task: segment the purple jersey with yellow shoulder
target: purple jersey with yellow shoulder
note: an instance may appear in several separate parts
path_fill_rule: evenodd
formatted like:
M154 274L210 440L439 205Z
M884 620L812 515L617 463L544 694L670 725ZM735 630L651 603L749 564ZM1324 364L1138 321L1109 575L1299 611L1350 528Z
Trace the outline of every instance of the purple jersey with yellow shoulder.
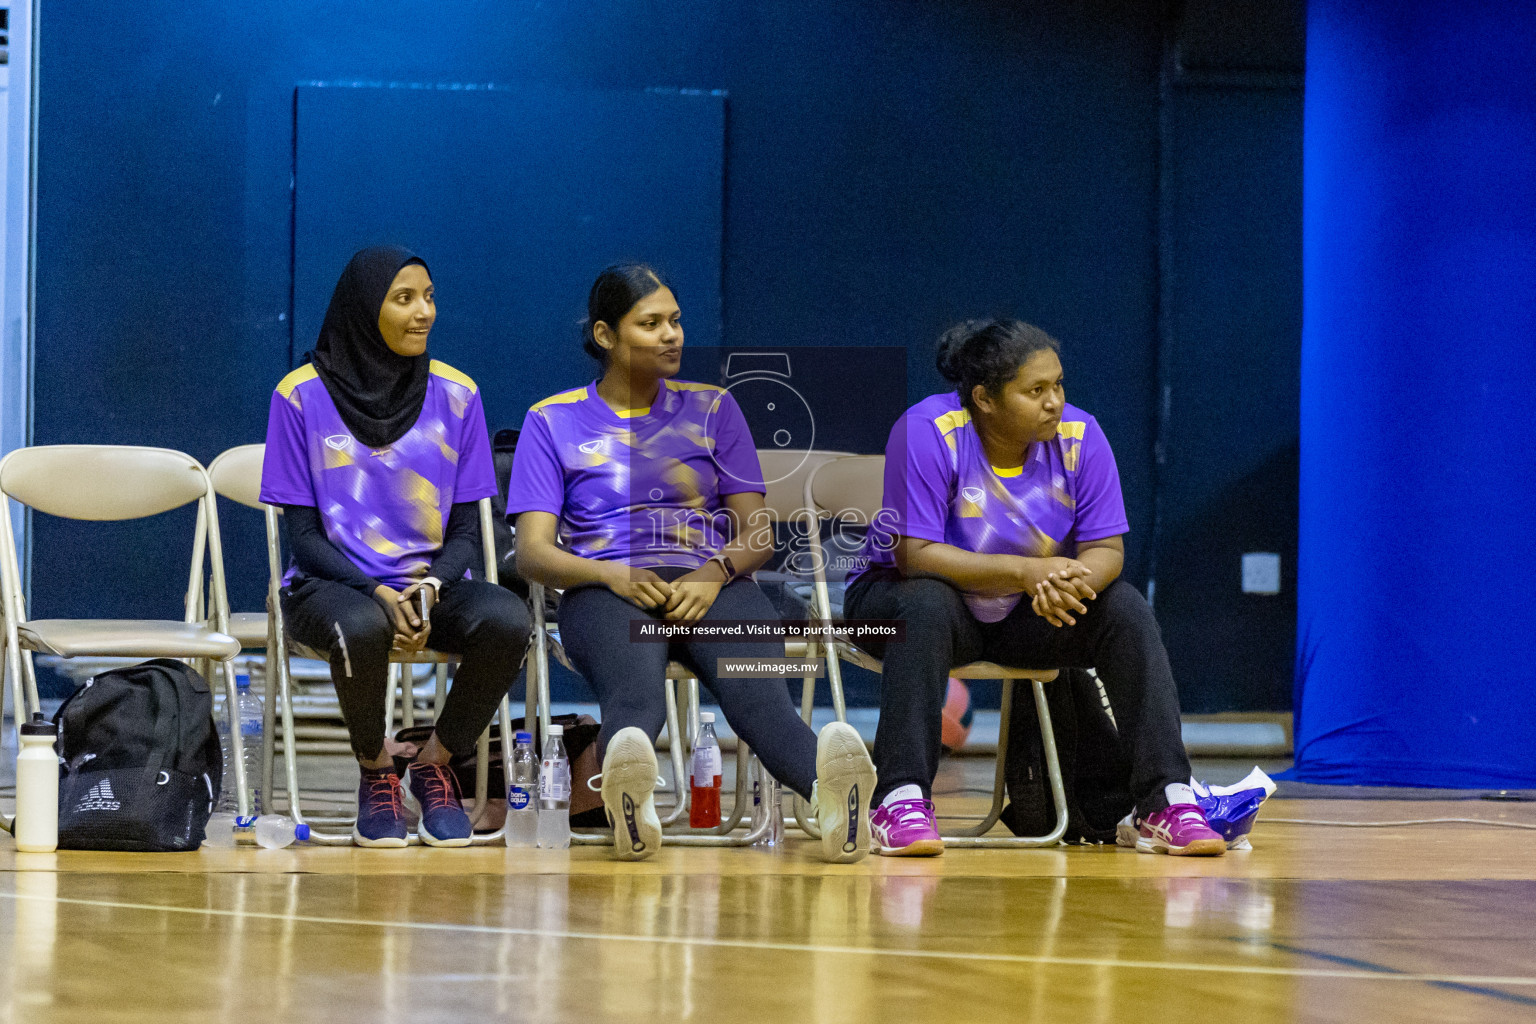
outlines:
M280 381L271 402L260 499L268 504L316 506L328 539L367 576L397 589L423 578L443 543L445 526L452 504L495 496L497 485L481 400L473 380L448 365L433 359L421 414L410 430L389 446L374 450L352 436L313 365L305 364Z
M891 431L886 452L883 507L866 539L864 553L870 566L893 567L896 535L949 544L978 553L1044 557L1076 554L1077 543L1125 534L1128 528L1117 469L1109 443L1093 416L1067 403L1054 440L1032 443L1021 468L997 470L989 463L970 415L954 392L931 396L909 409ZM1021 594L990 597L966 593L963 599L979 621L996 623L1020 602Z
M686 381L664 380L651 407L617 413L596 392L596 383L546 398L530 408L520 434L509 487L508 516L539 510L561 517L561 540L580 557L621 561L637 567L672 566L698 568L733 538L723 499L726 494L766 491L751 433L734 398L720 387Z

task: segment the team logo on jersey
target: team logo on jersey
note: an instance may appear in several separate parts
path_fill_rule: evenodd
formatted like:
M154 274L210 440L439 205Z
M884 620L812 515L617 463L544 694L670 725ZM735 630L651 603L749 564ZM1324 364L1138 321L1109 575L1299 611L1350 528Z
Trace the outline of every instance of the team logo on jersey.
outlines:
M583 453L588 454L595 454L602 448L602 439L595 439L583 443L578 446L579 450Z
M327 446L338 451L343 450L349 445L351 438L347 435L332 435L325 438L325 442Z
M984 496L983 489L976 487L966 487L961 490L962 495L966 500L978 505L982 500Z

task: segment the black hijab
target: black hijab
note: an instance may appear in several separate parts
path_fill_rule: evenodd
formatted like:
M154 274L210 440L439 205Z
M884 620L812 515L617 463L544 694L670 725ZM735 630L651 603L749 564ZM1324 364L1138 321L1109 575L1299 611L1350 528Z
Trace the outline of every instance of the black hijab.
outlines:
M315 348L309 356L346 426L361 443L377 449L392 444L412 428L420 414L428 387L430 359L426 353L409 358L389 350L378 327L379 312L395 277L403 267L414 262L426 269L426 263L402 247L377 245L355 253L337 281Z

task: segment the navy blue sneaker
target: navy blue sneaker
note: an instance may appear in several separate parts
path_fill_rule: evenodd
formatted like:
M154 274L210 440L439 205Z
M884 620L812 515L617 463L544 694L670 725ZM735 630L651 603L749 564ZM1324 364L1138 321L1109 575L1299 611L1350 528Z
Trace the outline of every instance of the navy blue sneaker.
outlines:
M379 769L363 769L358 796L358 815L353 831L354 845L365 847L404 848L407 844L407 830L400 777L391 766Z
M422 841L430 845L444 847L461 847L470 845L473 833L471 822L462 807L456 779L449 766L413 761L409 769L409 787L421 809L421 817L418 832Z

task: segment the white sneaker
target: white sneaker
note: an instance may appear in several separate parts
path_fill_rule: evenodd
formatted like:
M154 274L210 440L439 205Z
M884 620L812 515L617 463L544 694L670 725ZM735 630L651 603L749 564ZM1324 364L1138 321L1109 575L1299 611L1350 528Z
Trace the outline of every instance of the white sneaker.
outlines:
M822 859L830 863L849 863L863 858L870 849L869 802L877 778L873 763L857 731L846 723L832 722L823 728L818 736L817 781L812 797L812 810L821 831Z
M619 730L610 742L605 755L601 777L601 793L609 822L614 828L616 856L622 860L640 860L652 856L661 846L662 830L655 808L653 796L657 778L657 763L653 744L643 731L633 726Z

